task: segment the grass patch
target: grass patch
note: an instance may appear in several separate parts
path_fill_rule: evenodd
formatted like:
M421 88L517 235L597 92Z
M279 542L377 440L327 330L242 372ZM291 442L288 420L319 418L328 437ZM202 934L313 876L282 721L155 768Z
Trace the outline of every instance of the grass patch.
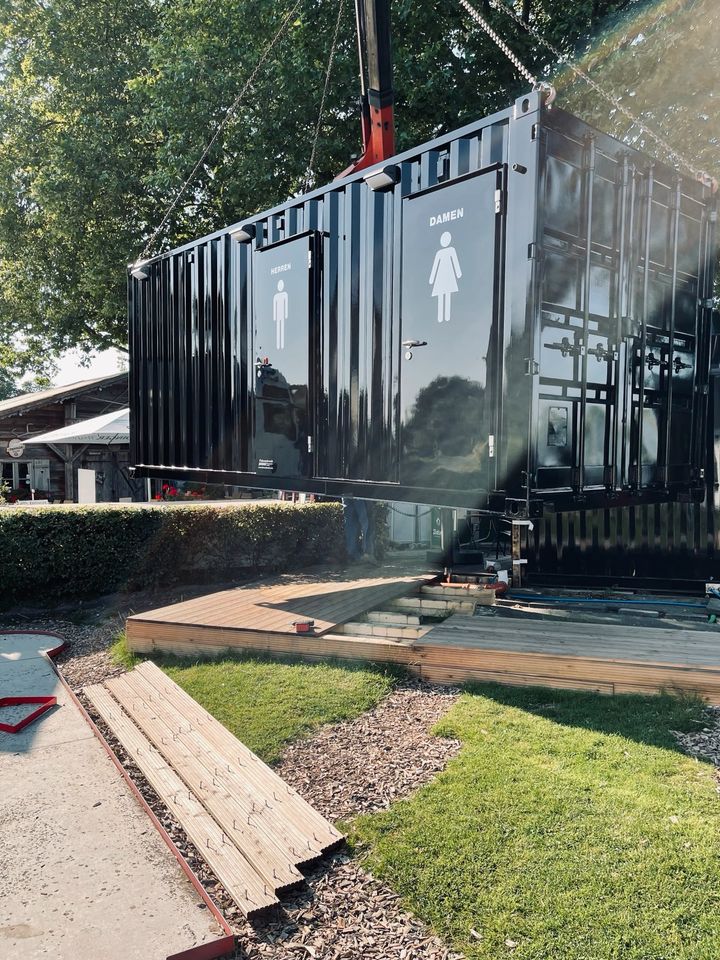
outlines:
M720 954L720 804L711 766L681 754L670 731L696 729L703 709L699 701L669 697L603 696L561 691L481 685L466 693L438 726L437 733L462 738L463 750L440 777L409 799L380 814L360 817L354 824L354 840L366 847L369 865L404 897L405 903L471 960L659 960L715 960Z
M283 662L254 657L229 656L218 660L198 662L164 660L160 664L170 677L266 762L277 761L286 742L309 734L322 725L352 718L371 708L390 691L394 683L393 671L349 667L326 663Z
M125 632L121 631L110 648L110 652L113 662L130 670L134 668L137 664L141 663L144 658L133 653L128 647Z
M331 661L311 664L292 657L277 658L260 655L229 652L226 656L215 659L199 660L168 656L151 658L180 686L266 762L271 763L277 760L288 742L310 734L322 725L353 718L370 709L389 693L396 682L405 673L391 665L356 665ZM112 661L130 670L148 657L129 651L125 633L121 631L111 648Z

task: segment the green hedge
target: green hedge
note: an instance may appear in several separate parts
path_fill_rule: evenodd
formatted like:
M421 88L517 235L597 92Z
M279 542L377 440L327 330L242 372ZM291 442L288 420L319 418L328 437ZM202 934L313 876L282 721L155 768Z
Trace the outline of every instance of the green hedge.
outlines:
M10 508L0 510L0 601L3 605L29 598L34 600L87 597L123 588L182 582L222 582L251 571L280 571L338 559L344 550L342 508L336 503L294 505L275 502L236 506L170 505L155 507Z

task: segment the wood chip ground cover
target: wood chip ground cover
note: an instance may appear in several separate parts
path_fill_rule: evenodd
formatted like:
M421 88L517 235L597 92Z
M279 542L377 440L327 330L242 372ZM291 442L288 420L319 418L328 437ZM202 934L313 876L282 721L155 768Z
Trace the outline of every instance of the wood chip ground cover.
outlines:
M460 750L458 739L431 736L430 730L458 698L458 690L414 682L403 682L376 707L354 719L324 728L311 738L289 744L276 770L325 816L331 819L348 819L361 812L385 809L395 800L407 795L432 779Z

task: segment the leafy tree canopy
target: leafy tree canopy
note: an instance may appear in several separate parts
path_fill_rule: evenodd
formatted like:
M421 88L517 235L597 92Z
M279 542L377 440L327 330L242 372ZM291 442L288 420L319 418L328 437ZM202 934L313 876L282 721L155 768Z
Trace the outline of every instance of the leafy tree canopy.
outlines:
M290 0L75 0L0 0L0 351L19 369L44 369L57 353L73 345L88 350L125 343L125 264L140 254L167 206L294 3ZM250 92L218 140L171 219L162 241L165 248L274 204L303 188L338 9L338 0L302 0L290 26L258 74ZM676 143L714 160L712 93L720 47L714 0L667 0L648 6L635 0L576 0L516 0L512 6L566 54L588 54L587 65ZM508 104L525 87L511 65L453 0L392 0L393 38L399 148L404 148ZM357 61L352 0L346 0L312 182L331 180L359 148ZM486 16L537 74L549 77L557 68L556 58L500 12L477 0ZM565 82L565 104L613 133L637 135L584 88ZM672 65L664 59L672 47Z

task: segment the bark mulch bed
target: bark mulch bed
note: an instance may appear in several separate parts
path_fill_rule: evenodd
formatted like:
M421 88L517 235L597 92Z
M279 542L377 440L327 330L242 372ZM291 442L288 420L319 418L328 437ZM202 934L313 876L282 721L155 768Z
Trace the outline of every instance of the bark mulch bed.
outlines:
M331 820L346 819L359 814L387 808L395 800L407 795L432 779L460 750L460 741L432 736L429 731L457 699L459 690L408 680L400 685L377 706L359 717L323 729L309 739L293 743L285 751L276 769L280 776L297 789L318 811Z

